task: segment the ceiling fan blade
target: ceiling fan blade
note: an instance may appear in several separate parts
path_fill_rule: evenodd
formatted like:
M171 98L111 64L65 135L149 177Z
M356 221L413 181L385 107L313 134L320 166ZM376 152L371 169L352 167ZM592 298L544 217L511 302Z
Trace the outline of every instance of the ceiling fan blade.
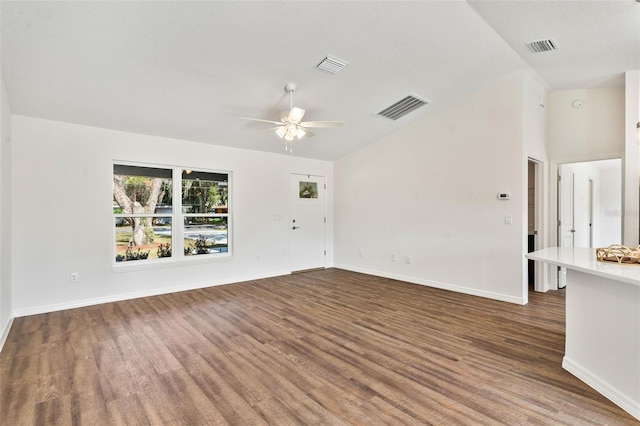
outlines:
M264 133L271 132L275 131L283 127L284 126L278 126L274 127L266 129L260 131L260 133Z
M306 111L304 109L296 107L293 107L289 113L288 116L288 122L299 124L302 119Z
M306 129L305 130L305 137L314 137L315 135L316 134Z
M340 121L310 121L308 122L304 122L300 123L300 126L305 127L317 128L336 127L342 127L344 126L344 122Z
M275 121L262 119L253 118L243 117L239 117L242 119L254 121L263 122L279 125L283 124L282 123L282 122Z

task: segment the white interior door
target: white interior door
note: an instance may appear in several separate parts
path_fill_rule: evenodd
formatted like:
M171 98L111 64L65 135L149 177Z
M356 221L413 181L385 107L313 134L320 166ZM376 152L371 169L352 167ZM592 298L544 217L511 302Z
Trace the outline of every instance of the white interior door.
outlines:
M560 220L559 227L560 247L574 247L574 241L575 231L574 224L575 216L574 207L575 205L574 200L575 174L565 166L561 166L559 177L559 214Z
M325 181L323 176L292 174L290 188L290 221L290 266L292 271L298 271L325 267L325 226L326 194Z
M594 204L594 180L589 178L588 183L588 222L589 244L589 248L594 248Z
M574 247L575 227L574 229L575 213L574 209L575 205L574 195L575 183L575 175L571 169L565 165L561 165L559 169L558 194L559 194L558 205L559 210L558 215L559 219L558 232L560 247ZM558 275L558 287L563 289L566 285L566 268L559 268Z

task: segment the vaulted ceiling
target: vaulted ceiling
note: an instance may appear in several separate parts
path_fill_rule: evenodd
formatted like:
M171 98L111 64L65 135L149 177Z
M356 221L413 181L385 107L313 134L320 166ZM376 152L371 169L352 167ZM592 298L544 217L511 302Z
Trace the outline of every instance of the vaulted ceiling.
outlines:
M293 155L332 161L439 109L496 80L522 69L536 74L550 90L621 86L625 70L640 69L640 3L633 0L577 1L548 0L494 1L191 1L187 2L79 1L4 1L0 2L2 72L13 113L99 127L249 149L284 153L282 141L272 132L259 132L270 124L245 121L239 117L253 117L277 120L290 104L283 87L290 81L297 83L293 105L307 109L305 120L345 120L345 128L316 130L316 136L297 142ZM395 121L377 117L376 113L409 94L428 99L431 103ZM328 54L349 63L337 75L316 69L317 64ZM557 50L534 54L525 43L552 38Z

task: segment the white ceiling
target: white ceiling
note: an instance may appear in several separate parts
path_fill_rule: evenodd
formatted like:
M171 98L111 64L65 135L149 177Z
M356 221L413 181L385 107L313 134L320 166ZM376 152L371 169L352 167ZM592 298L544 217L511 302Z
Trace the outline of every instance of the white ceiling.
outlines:
M341 157L443 107L486 85L520 69L536 73L551 90L624 85L623 71L640 68L640 3L632 0L576 1L474 1L235 1L171 2L7 1L0 2L2 71L13 113L87 125L256 150L284 153L282 141L272 133L259 133L270 124L240 120L244 116L277 120L289 104L283 88L289 80L298 83L293 104L308 110L304 120L345 120L345 128L318 129L315 137L297 142L293 155L329 160ZM411 93L429 99L431 103L393 123L374 114ZM336 76L314 68L327 53L350 63ZM532 55L524 42L552 38L560 49Z

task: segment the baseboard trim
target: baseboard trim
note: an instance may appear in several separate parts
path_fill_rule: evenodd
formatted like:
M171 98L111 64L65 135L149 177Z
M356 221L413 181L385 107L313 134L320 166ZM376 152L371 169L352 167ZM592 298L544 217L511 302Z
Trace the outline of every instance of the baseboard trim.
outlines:
M1 352L8 337L13 321L13 317L10 317L2 330L2 334L0 336L0 352Z
M230 279L217 282L204 282L152 289L137 292L125 293L107 296L49 305L44 305L21 309L14 309L13 314L14 317L21 317L90 306L139 298L192 290L229 284L292 274L290 271L276 271L268 274L259 274L235 277Z
M380 271L340 264L334 264L335 268L377 276L426 286L442 289L475 296L501 301L522 305L526 305L527 301L523 299L498 293L484 291L476 289L449 284L398 274L396 274Z
M567 371L591 387L637 419L640 420L640 401L635 401L624 394L583 367L566 356L563 357L562 367Z

